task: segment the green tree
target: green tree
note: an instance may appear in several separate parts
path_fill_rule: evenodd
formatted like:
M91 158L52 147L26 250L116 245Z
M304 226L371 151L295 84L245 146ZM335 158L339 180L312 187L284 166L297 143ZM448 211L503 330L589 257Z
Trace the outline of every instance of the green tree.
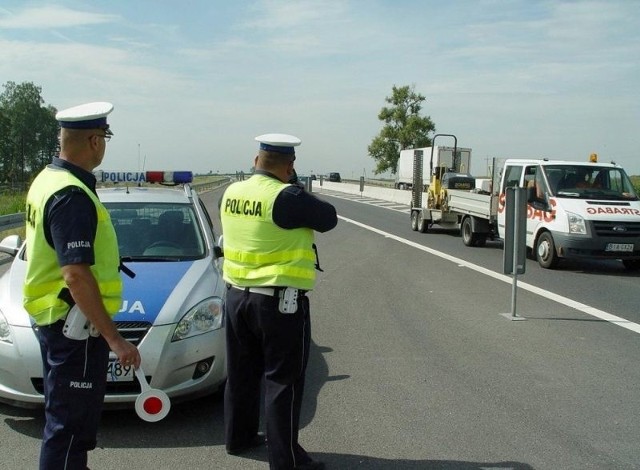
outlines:
M47 164L58 149L58 127L55 118L55 108L51 106L45 106L41 94L41 88L30 82L24 82L20 84L10 81L4 84L4 91L0 96L0 179L4 181L26 183L31 176L39 171Z
M411 148L426 147L432 145L428 134L435 131L435 125L428 116L420 116L422 105L426 98L420 94L416 93L413 86L397 87L393 85L391 97L386 97L385 101L391 105L382 108L378 116L379 120L385 123L381 131L373 140L368 148L369 155L376 161L375 173L379 174L389 170L396 174L400 150Z

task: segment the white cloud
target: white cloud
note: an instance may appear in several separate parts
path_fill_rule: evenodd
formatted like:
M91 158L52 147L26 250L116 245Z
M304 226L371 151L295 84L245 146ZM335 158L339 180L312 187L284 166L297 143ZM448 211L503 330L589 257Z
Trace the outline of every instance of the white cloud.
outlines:
M87 25L92 25L112 22L118 19L118 15L86 12L79 11L56 5L44 5L40 7L32 7L22 10L15 14L9 13L6 9L4 15L0 17L0 29L56 29Z
M481 162L484 155L570 155L579 158L593 151L623 160L640 174L632 137L636 132L640 100L640 11L635 2L489 1L424 2L420 1L320 1L194 2L189 9L141 0L134 2L112 2L102 15L97 4L91 3L92 14L49 5L49 21L64 13L68 26L42 29L9 29L8 24L44 24L31 9L13 8L13 16L0 9L0 75L5 80L33 82L42 88L45 101L59 108L94 99L113 101L116 107L113 117L116 136L110 144L108 161L120 166L136 165L138 144L156 169L162 164L176 170L187 162L195 170L249 168L254 149L253 136L267 132L290 132L302 138L300 168L310 165L317 172L371 173L374 163L366 154L368 144L382 126L376 117L393 85L412 85L427 98L423 111L433 119L439 131L458 134L460 144L474 148Z

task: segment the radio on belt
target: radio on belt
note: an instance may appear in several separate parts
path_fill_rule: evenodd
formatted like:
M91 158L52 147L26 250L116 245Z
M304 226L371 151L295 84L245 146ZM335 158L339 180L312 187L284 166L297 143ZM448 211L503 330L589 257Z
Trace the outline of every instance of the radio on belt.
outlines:
M284 314L294 314L297 310L298 304L297 302L299 291L298 289L288 287L280 291L279 311Z
M95 337L99 336L97 329L89 322L77 305L73 305L67 314L63 328L63 333L67 338L75 340L86 340L90 335Z

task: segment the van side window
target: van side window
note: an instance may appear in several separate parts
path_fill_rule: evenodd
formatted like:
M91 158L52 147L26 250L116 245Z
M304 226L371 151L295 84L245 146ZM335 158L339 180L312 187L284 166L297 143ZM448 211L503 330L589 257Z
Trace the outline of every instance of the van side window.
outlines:
M537 167L535 166L527 166L524 170L524 176L523 187L527 188L532 187L534 187L535 183L536 171Z
M527 189L527 199L531 202L538 202L543 200L545 187L541 174L542 172L538 170L538 166L526 166L524 173L524 181L523 187Z

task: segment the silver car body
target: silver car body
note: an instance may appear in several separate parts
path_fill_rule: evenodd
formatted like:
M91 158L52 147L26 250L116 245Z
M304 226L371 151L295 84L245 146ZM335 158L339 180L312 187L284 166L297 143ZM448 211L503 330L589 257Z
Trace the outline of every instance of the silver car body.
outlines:
M113 223L119 236L120 253L126 267L135 273L134 279L122 274L124 288L122 308L114 319L121 334L138 346L142 359L142 366L151 386L165 391L170 398L191 398L214 392L226 381L226 371L223 305L226 290L220 269L221 261L216 256L216 242L210 218L195 192L188 185L179 188L121 187L98 190L100 199L110 211ZM26 267L23 245L9 269L0 279L0 320L8 331L9 341L0 341L0 400L20 406L32 407L44 404L42 389L42 362L40 348L29 316L22 306L22 289ZM131 370L121 367L112 352L105 402L107 406L133 406L141 388ZM131 248L126 246L128 236L131 242L141 245L145 237L156 240L166 236L170 230L179 236L177 241L149 248ZM182 213L184 225L174 219L170 222L174 229L159 226L162 212ZM186 240L187 232L191 232L191 241ZM142 218L146 224L136 224ZM185 247L193 243L190 251Z

